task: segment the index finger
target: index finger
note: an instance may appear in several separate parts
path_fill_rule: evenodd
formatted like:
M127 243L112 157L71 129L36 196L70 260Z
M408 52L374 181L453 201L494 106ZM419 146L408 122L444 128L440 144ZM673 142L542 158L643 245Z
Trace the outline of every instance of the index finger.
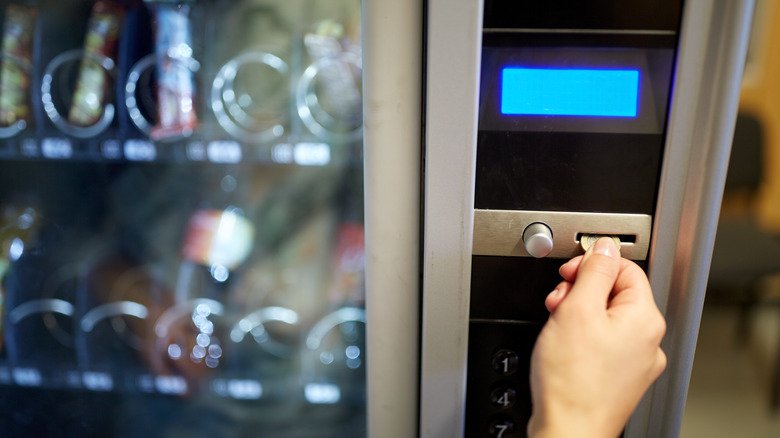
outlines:
M576 275L583 257L582 255L573 258L568 261L559 268L559 273L565 280L570 282L574 282L576 278Z

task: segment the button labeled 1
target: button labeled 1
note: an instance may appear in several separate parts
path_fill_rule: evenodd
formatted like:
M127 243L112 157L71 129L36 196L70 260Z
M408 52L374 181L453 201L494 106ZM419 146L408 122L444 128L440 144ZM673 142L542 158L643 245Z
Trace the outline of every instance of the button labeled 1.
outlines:
M519 367L519 358L516 352L508 349L501 349L494 354L492 360L492 367L495 372L504 375L510 375L517 371Z

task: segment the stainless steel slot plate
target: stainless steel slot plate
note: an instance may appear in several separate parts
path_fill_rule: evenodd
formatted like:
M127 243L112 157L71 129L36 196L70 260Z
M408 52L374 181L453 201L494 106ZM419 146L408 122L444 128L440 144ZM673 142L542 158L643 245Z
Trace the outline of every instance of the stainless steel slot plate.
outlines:
M632 236L636 239L632 242L621 239L621 256L633 260L645 260L648 253L653 216L640 214L626 214L571 212L511 210L496 210L474 209L474 226L473 255L531 257L526 250L523 241L523 232L528 225L539 222L546 224L553 233L553 249L546 257L557 258L570 258L583 253L577 237L583 233L594 234Z

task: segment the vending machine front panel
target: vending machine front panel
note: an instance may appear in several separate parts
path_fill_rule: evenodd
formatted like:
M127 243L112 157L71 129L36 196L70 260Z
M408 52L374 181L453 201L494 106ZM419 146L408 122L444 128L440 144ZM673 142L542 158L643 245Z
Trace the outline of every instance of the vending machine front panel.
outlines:
M559 281L558 268L569 258L582 254L599 236L611 237L620 245L621 255L635 262L648 273L658 306L667 318L667 334L663 347L669 358L669 369L649 391L626 426L625 437L673 436L679 426L714 229L734 119L752 2L668 1L654 3L605 1L506 2L487 0L481 5L430 0L428 7L426 65L422 355L420 434L426 437L461 436L523 437L532 411L528 370L533 345L549 314L543 302ZM447 394L445 401L432 394ZM464 259L456 253L467 249Z
M631 18L641 29L592 29L586 17L568 23L574 27L560 28L543 21L525 24L526 28L483 28L475 185L474 240L472 266L466 418L466 436L522 436L531 412L528 366L535 338L548 316L543 300L559 281L558 268L565 260L583 253L590 239L608 235L618 240L622 255L646 267L663 156L681 8L678 2L658 6L660 11L678 10L677 25L671 29L655 28L652 16ZM485 24L495 21L491 14L502 12L487 1Z

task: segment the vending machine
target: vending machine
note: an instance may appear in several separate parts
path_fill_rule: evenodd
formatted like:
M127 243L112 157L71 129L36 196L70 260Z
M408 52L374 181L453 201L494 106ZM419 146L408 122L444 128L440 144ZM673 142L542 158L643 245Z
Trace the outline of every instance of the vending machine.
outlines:
M661 2L444 0L414 1L286 0L0 0L0 436L190 437L523 437L529 413L528 356L546 315L541 300L557 281L556 267L579 251L586 236L607 235L620 239L623 253L646 269L669 328L663 347L669 358L668 369L646 396L624 431L626 437L675 437L682 412L725 170L751 11L751 1L665 0ZM547 105L561 95L533 94L536 83L577 96L598 85L616 92L583 99L583 106Z
M365 339L360 2L356 0L278 1L254 0L0 0L0 308L0 430L2 436L138 437L365 436Z
M669 360L667 369L647 393L623 431L624 437L674 437L679 433L730 148L752 13L751 1L670 0L660 1L430 1L419 15L411 1L365 5L364 64L367 219L368 345L387 345L389 350L368 350L369 431L371 436L474 437L524 437L532 410L529 381L530 356L538 333L548 318L543 299L561 281L557 269L570 258L583 253L590 239L607 235L620 242L621 254L645 269L668 328L662 346ZM401 53L419 45L419 54L386 59L376 53ZM408 69L423 71L423 82L408 83ZM420 313L420 327L404 324L404 315ZM409 375L399 364L418 364L419 374ZM402 170L385 166L402 160L410 165ZM381 36L394 30L401 40L388 41ZM406 197L387 198L388 187ZM405 296L407 289L420 289L420 296ZM388 335L391 331L405 337L406 343Z

